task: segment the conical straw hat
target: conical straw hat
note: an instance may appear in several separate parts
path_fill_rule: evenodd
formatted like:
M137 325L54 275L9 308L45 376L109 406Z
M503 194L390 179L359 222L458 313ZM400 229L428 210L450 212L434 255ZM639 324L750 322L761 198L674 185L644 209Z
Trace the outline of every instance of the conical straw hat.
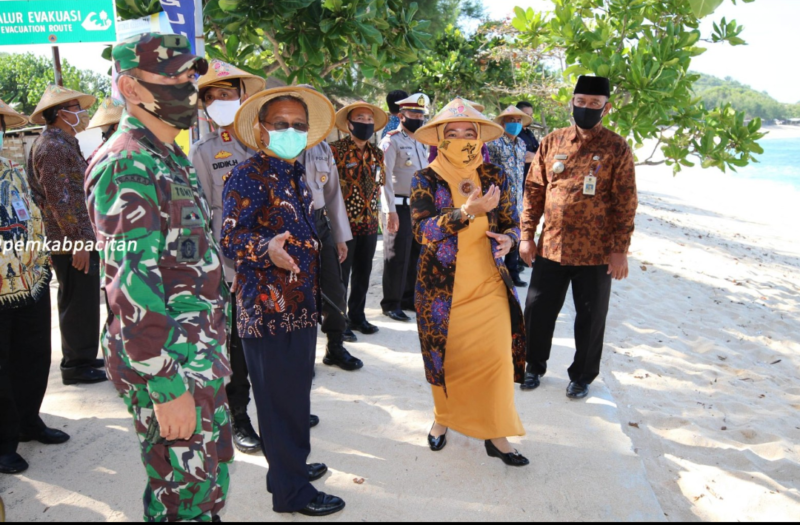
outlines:
M238 138L251 149L262 150L262 141L256 136L255 128L258 124L258 114L262 106L269 101L280 96L292 96L303 100L308 107L309 119L309 129L307 143L307 149L311 148L324 140L334 127L335 114L333 105L325 96L314 90L297 86L286 86L262 91L248 98L237 111L234 124Z
M215 83L226 80L239 79L244 86L244 94L252 95L264 89L267 81L263 78L244 71L230 64L213 58L209 63L208 72L198 80L198 89L201 90L210 86Z
M414 135L415 139L423 144L438 146L440 139L437 128L450 122L472 122L478 124L479 132L479 138L484 142L489 142L502 136L504 132L503 128L490 120L463 99L457 98L449 103L426 124L419 129Z
M108 98L104 99L100 106L90 121L86 129L90 129L98 127L102 127L119 123L120 122L124 106L115 104L109 96Z
M462 97L462 101L466 102L482 113L485 111L485 106Z
M502 126L503 126L503 118L509 116L522 117L522 122L523 128L529 126L532 122L532 118L513 105L510 105L505 109L496 117L495 116L494 122Z
M78 99L81 109L87 109L93 105L96 101L96 97L53 84L49 84L30 118L31 122L41 125L46 125L42 112L47 109L64 103L74 99Z
M372 111L374 118L374 131L376 132L384 128L388 122L388 117L385 111L377 106L361 101L345 106L336 113L335 122L336 127L341 131L349 134L351 132L347 124L349 113L358 108L366 108Z
M27 124L28 120L25 116L17 112L9 106L0 98L0 115L3 115L6 126L9 129L20 127Z

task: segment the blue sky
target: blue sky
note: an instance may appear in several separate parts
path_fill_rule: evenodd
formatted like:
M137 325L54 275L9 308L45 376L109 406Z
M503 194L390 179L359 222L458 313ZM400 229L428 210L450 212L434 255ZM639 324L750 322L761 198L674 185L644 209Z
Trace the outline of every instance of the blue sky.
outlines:
M790 65L798 63L796 42L800 17L800 0L758 0L749 4L738 2L735 7L730 0L726 0L724 4L704 21L701 28L705 37L710 36L712 22L722 18L735 19L746 27L741 36L748 42L747 46L732 47L727 45L708 44L709 51L693 60L692 69L720 77L729 76L760 91L765 91L781 102L800 103L800 69ZM110 64L99 57L103 46L93 45L67 45L60 48L62 57L77 67L105 73ZM493 18L501 18L513 14L514 6L529 7L539 10L549 10L552 5L548 0L484 0L489 15ZM51 52L49 46L10 46L1 49L5 52L20 52L31 51L49 56Z

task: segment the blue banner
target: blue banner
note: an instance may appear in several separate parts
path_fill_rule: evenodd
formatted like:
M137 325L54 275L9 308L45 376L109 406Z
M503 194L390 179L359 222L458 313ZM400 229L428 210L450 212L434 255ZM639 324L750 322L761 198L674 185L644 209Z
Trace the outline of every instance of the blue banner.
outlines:
M195 52L195 0L160 0L163 9L172 28L175 33L185 35L189 40L191 44L192 52Z

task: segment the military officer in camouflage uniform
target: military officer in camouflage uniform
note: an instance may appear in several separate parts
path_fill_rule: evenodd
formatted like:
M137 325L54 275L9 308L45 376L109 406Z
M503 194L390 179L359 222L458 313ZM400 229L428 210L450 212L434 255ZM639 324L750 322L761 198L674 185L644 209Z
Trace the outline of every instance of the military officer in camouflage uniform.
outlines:
M188 129L196 119L197 93L194 75L206 73L207 61L190 53L188 40L180 35L148 33L117 43L112 52L119 91L127 106L117 133L101 148L90 166L86 182L87 205L98 240L103 243L101 254L101 275L112 313L103 332L103 346L109 375L133 417L149 482L144 494L144 517L146 521L216 521L225 501L229 484L228 463L232 460L233 450L224 378L231 374L226 355L226 312L229 299L219 247L210 230L210 212L191 165L174 141L181 129Z

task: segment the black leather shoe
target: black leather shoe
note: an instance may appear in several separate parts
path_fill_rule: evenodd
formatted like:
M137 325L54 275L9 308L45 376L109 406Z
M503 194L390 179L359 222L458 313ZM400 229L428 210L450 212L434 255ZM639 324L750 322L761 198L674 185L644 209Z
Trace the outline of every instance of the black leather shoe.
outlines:
M320 421L319 417L315 415L311 414L310 417L310 428L312 428L318 425Z
M342 336L343 342L348 342L350 343L357 342L357 338L356 336L350 328L348 328L343 332Z
M439 451L443 449L447 443L446 439L447 429L445 433L438 437L435 437L429 432L428 436L427 436L429 448L433 451Z
M43 444L49 445L52 444L61 444L69 440L70 436L64 432L59 430L46 427L35 434L26 434L20 433L19 438L19 442L24 442L37 441Z
M516 287L524 287L528 285L528 283L524 281L523 281L519 278L515 278L517 279L513 279L513 282Z
M489 440L485 440L485 448L488 456L499 458L507 465L517 467L525 466L529 464L529 460L516 451L512 453L503 453Z
M0 455L0 473L5 474L17 474L23 472L28 469L29 464L17 453Z
M104 358L99 358L94 360L93 360L91 364L90 365L92 368L103 369L105 368L105 362Z
M363 363L361 360L354 357L344 348L341 343L337 343L329 342L326 348L326 354L323 360L323 364L331 366L337 366L346 371L352 371L357 370L363 367Z
M588 394L589 389L588 385L579 382L571 381L568 386L566 392L567 397L573 399L580 399L586 397Z
M401 310L405 311L409 311L413 313L415 313L416 312L414 303L401 303Z
M408 322L412 320L409 316L406 315L403 311L398 309L399 310L387 311L382 312L387 316L396 321L404 322Z
M343 510L345 506L345 502L340 498L320 492L319 492L317 496L302 509L298 511L299 513L307 516L316 517L326 516Z
M64 385L85 384L90 384L102 382L108 380L105 371L93 368L89 366L84 366L82 367L73 367L69 368L61 367L62 381Z
M327 466L322 463L315 463L311 464L307 464L307 469L308 473L309 481L315 481L323 477L328 470Z
M524 391L528 391L536 389L540 386L540 375L528 372L526 372L523 383L520 385L520 389Z
M348 329L358 331L366 335L370 335L378 332L379 328L365 320L357 323L351 323Z
M233 442L238 451L248 454L260 453L262 450L260 438L254 429L249 418L244 419L234 420L232 425L233 429Z

